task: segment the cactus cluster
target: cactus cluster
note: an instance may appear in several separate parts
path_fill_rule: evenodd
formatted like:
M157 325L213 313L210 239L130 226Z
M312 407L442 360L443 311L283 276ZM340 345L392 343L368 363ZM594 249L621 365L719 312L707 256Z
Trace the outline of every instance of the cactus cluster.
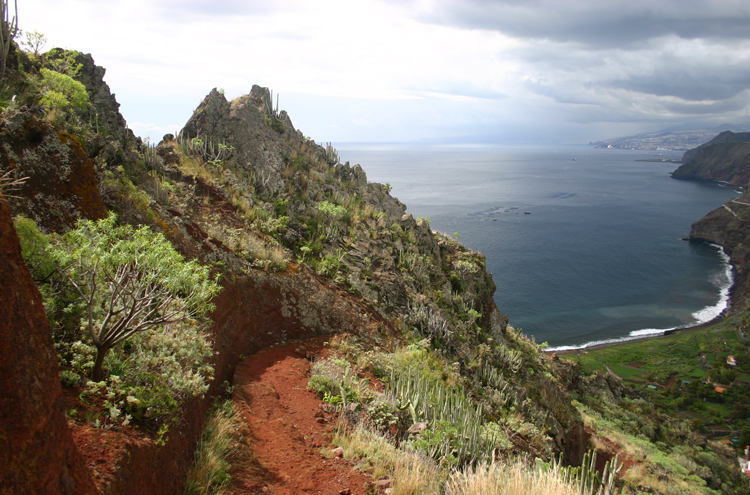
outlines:
M399 408L409 409L414 423L427 422L427 429L434 427L439 423L447 423L457 430L453 440L430 446L429 455L438 460L450 457L454 458L459 465L474 465L478 462L491 461L496 444L495 439L482 433L483 414L481 406L476 406L463 393L447 388L444 384L432 380L425 375L411 369L405 373L397 374L392 371L388 385L389 392L396 398Z
M208 164L216 166L220 166L224 160L230 158L235 148L227 145L223 142L215 143L209 140L204 141L199 135L191 139L186 138L181 131L178 136L177 140L184 154L204 160Z
M601 474L596 469L597 451L587 451L584 456L581 466L577 467L562 465L562 454L558 457L553 456L550 462L546 463L536 458L536 469L544 473L548 473L561 479L566 483L576 484L579 488L581 495L614 495L620 491L615 485L616 477L621 468L616 455L612 461L607 461Z
M17 0L15 3L15 9L16 15L10 20L9 15L10 11L7 0L2 0L0 3L0 78L2 78L4 74L6 62L10 47L12 41L18 32L17 5Z

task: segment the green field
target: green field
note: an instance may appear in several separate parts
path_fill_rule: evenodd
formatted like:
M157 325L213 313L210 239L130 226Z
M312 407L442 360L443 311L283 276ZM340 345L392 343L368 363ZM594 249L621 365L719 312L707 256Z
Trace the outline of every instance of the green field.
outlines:
M729 354L738 355L739 336L736 330L730 325L731 320L710 327L692 331L688 330L664 337L658 337L636 341L585 351L578 355L565 355L560 357L577 361L586 372L603 371L607 365L614 372L627 380L631 379L641 381L650 371L654 381L663 384L671 374L675 374L678 380L708 379L708 370L698 358L705 353L707 364L717 363L717 352L719 361L725 361ZM633 363L645 363L639 368L623 366Z
M704 422L723 421L732 413L732 402L739 400L737 392L731 398L724 394L723 398L713 393L713 385L700 385L709 380L709 371L712 366L724 366L727 355L748 356L748 339L741 339L736 329L739 318L731 318L709 327L693 330L684 330L668 336L657 337L599 348L559 356L579 363L585 373L605 372L607 368L637 389L644 390L646 385L651 384L665 386L671 374L675 376L677 388L651 390L652 397L666 412L681 413ZM750 363L739 367L734 370L740 380L750 382ZM702 395L697 395L696 387L703 387ZM692 382L683 385L683 380Z
M617 364L610 367L613 372L618 375L625 379L629 379L640 380L645 379L645 377L649 372L645 370L640 370L632 368Z

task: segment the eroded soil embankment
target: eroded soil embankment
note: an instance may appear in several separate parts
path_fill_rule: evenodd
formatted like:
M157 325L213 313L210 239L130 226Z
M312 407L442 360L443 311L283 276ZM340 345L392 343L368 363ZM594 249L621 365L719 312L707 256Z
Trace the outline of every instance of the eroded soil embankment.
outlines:
M235 455L231 471L232 479L229 492L233 494L266 494L287 495L303 493L320 494L365 494L367 487L372 486L372 477L352 469L352 463L337 457L327 458L322 452L331 448L330 441L334 418L321 407L321 402L314 393L306 390L311 364L305 356L318 355L323 347L324 336L288 345L272 345L238 363L235 374L233 400L241 418L242 451Z

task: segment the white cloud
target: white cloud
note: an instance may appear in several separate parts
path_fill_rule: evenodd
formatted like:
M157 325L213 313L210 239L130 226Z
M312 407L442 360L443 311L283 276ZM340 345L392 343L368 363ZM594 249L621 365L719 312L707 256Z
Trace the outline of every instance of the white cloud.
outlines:
M450 1L384 2L375 0L285 1L278 2L143 0L96 2L92 0L29 0L20 5L21 28L43 32L51 44L92 53L97 63L107 69L106 80L122 105L121 110L133 129L157 140L164 129L174 133L174 122L183 122L212 87L224 88L229 98L247 93L254 83L270 87L281 96L281 105L304 132L319 141L402 140L474 135L506 137L516 134L533 138L535 121L544 140L557 131L570 140L573 127L582 142L603 137L601 122L643 122L644 126L701 115L710 120L747 115L750 44L736 38L747 18L742 3L729 2L709 12L701 3L619 3L577 2L570 8L543 1L524 4L496 1L454 2ZM693 37L683 36L703 16L703 23ZM612 28L622 19L628 20L628 30ZM727 23L726 39L722 39L721 23Z

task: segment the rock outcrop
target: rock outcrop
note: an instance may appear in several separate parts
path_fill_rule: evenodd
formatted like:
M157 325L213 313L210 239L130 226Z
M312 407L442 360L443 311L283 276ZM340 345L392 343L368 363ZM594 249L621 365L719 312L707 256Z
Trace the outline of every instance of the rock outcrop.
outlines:
M9 495L32 494L84 495L97 493L87 466L74 444L63 405L57 358L39 291L35 285L21 255L19 240L14 229L7 203L0 193L0 276L4 282L0 293L0 400L0 493Z
M105 217L105 210L99 194L94 165L82 145L75 136L55 130L52 126L38 118L32 112L20 112L2 122L0 126L0 168L11 171L16 178L28 177L15 195L19 197L13 201L13 214L22 214L34 220L47 231L64 232L73 226L79 218L96 219Z

